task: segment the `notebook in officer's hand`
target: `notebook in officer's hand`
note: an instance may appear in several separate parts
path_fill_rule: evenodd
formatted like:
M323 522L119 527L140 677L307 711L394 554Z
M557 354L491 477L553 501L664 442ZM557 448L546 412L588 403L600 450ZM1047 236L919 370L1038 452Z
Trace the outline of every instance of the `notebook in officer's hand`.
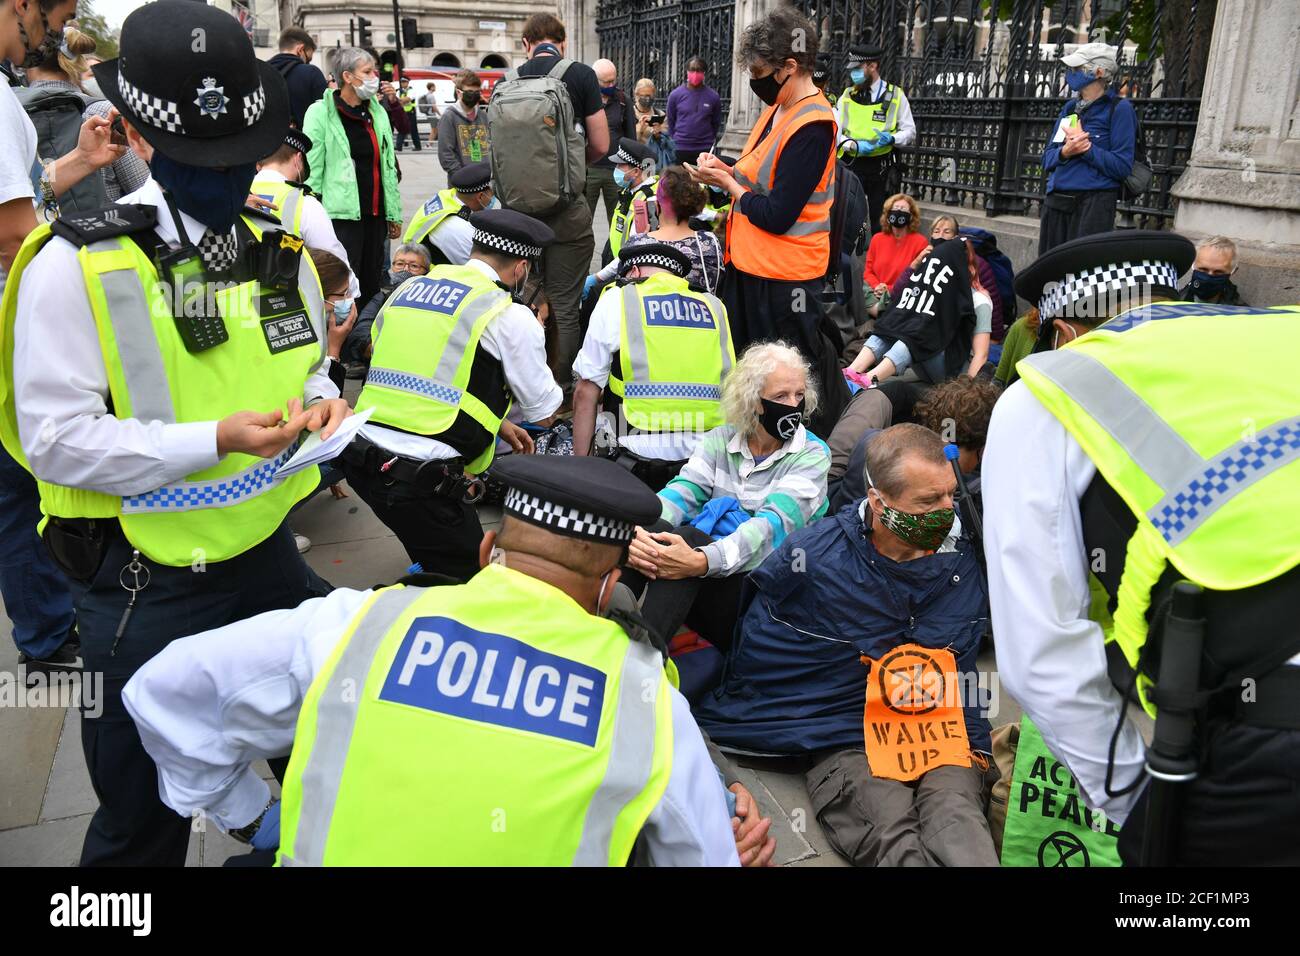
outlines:
M276 480L284 479L304 469L336 458L353 439L359 429L371 416L373 409L367 409L349 416L341 423L329 439L322 440L320 431L309 434L295 454L276 471L274 476Z

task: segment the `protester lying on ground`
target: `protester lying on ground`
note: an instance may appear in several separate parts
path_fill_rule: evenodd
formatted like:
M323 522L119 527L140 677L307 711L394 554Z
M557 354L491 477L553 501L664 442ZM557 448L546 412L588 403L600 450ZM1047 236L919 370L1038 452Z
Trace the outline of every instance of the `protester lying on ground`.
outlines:
M918 392L920 396L911 415L914 421L938 434L947 441L956 444L959 450L958 461L970 493L975 496L978 509L980 465L989 422L994 405L1001 394L1001 388L991 382L959 376L933 388ZM852 450L842 477L830 495L830 511L834 513L866 495L864 471L869 443L881 430L871 429L864 432ZM897 383L906 389L908 383Z
M963 239L939 246L911 276L897 304L877 322L875 331L844 374L850 380L866 388L915 366L921 380L936 383L964 369L973 378L984 365L988 355L992 310L991 301L979 284L970 243Z
M883 313L891 304L890 289L898 277L908 269L909 264L914 264L927 244L925 236L920 233L921 216L919 206L913 197L901 193L890 197L885 204L880 221L881 231L873 236L868 248L863 278L865 287L867 311L873 317Z
M816 761L806 778L813 809L831 845L854 864L864 866L998 865L983 808L983 778L990 749L990 729L975 692L976 660L989 611L977 555L959 538L952 508L956 481L938 435L916 424L900 424L879 433L868 450L868 495L863 501L791 535L748 579L743 591L737 642L731 649L722 685L695 705L696 721L720 747L768 754L812 756Z
M791 533L826 513L825 478L830 456L825 444L803 426L803 418L814 411L818 399L808 367L796 349L782 342L751 345L723 382L723 407L727 423L707 433L681 472L658 494L663 506L661 520L651 528L639 528L629 550L628 570L623 579L634 593L643 592L642 614L667 641L686 623L711 643L724 647L730 643L742 579Z

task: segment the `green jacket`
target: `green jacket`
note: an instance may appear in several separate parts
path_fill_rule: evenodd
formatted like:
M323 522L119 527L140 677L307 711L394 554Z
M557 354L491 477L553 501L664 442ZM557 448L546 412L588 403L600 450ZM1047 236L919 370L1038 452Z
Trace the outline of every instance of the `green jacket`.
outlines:
M355 170L347 135L335 104L336 91L327 89L320 100L308 107L304 120L304 131L311 140L313 146L307 157L310 170L307 185L322 196L322 203L330 219L356 220L360 218L359 199ZM388 221L401 222L403 218L399 193L391 127L386 113L375 97L368 101L374 129L380 148L380 160L385 216Z

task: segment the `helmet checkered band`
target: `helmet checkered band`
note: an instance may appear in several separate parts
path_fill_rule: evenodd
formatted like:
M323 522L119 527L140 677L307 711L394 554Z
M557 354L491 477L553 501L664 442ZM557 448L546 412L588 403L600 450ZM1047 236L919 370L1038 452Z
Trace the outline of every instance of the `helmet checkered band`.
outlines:
M624 252L622 263L622 268L626 269L632 266L649 266L663 268L682 278L688 277L690 271L689 267L685 267L679 260L662 254L652 253L637 255L632 251Z
M473 238L475 242L517 258L533 258L541 255L542 247L520 242L475 228Z
M547 501L511 488L505 500L504 510L534 524L540 525L562 534L617 544L626 544L634 538L635 526L629 523Z
M618 163L640 166L641 160L633 156L622 147L620 147L613 157Z
M118 77L118 87L125 101L138 118L148 125L160 128L172 133L183 133L178 104L147 93L136 87L119 72Z
M243 96L243 118L246 126L252 126L260 119L264 111L266 99L264 87L259 83L258 88L251 94Z
M1135 289L1142 286L1160 286L1176 290L1179 273L1177 267L1166 261L1144 260L1140 262L1113 263L1066 275L1062 281L1051 285L1050 292L1045 291L1038 303L1041 319L1046 320L1063 317L1074 303L1102 294L1110 294L1126 289Z
M473 194L488 190L491 186L490 178L479 183L466 186L456 186L454 188L457 193L468 194Z

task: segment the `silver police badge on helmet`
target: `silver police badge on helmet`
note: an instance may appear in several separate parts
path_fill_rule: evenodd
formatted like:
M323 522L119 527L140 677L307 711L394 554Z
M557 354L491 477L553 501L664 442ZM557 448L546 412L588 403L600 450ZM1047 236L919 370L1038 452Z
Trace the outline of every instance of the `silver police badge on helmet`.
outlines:
M196 89L197 97L193 102L199 109L201 114L215 118L227 112L226 105L230 99L224 95L224 87L216 86L217 80L211 77L205 77L202 81L202 87Z

